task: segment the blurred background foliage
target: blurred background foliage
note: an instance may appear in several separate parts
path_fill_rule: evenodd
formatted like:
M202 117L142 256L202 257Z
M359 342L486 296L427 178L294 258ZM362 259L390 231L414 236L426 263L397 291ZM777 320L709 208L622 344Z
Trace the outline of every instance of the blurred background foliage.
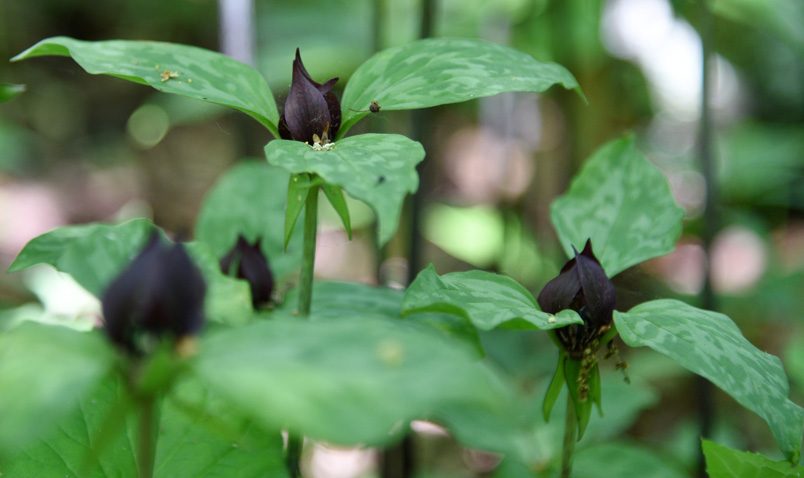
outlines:
M585 157L605 141L633 129L643 150L667 176L677 200L687 211L685 232L675 253L618 275L618 310L660 296L677 296L695 304L703 283L702 213L705 189L695 148L699 114L701 63L699 4L689 0L434 0L433 35L478 37L513 46L542 60L559 62L571 70L583 88L588 104L572 92L551 91L544 95L508 94L427 111L427 130L417 133L429 149L422 177L423 217L421 225L423 263L434 262L439 272L483 268L511 275L536 293L564 261L549 222L549 201L564 191ZM4 270L28 239L63 224L147 216L174 234L191 233L202 198L219 176L240 158L260 156L268 135L252 120L211 105L170 96L107 77L90 77L65 58L45 58L19 64L0 63L0 82L27 84L27 92L0 107L0 264ZM713 283L720 306L756 345L781 357L791 378L793 401L804 402L804 30L804 4L796 0L719 0L711 2L715 22L713 114L715 122L719 229L712 246ZM640 469L640 476L689 476L695 466L697 430L692 377L652 352L626 351L633 383L628 387L614 371L604 379L604 418L595 417L578 453L577 476L625 476L621 470ZM254 0L253 61L267 79L281 106L290 81L290 65L297 46L314 78L340 77L341 90L352 71L376 50L417 39L422 5L418 0ZM7 59L48 35L67 35L87 40L144 39L187 43L219 51L224 41L219 13L235 0L158 0L38 0L34 2L0 1L0 56ZM348 242L335 213L322 203L324 227L319 237L318 276L403 286L411 274L405 260L412 235L409 220L392 243L380 252L372 242L372 211L352 200L355 240ZM546 467L560 446L559 415L546 425L540 419L540 399L557 357L545 334L497 331L483 334L492 361L522 389L522 400L532 405L533 434L521 445ZM36 301L51 315L98 317L98 305L77 286L49 269L37 269L26 275L0 275L0 313L6 320ZM516 466L475 451L459 449L439 428L422 422L415 427L420 476L520 476ZM716 391L716 441L778 457L765 424ZM371 476L375 467L369 451L332 449L320 444L308 458L312 476ZM409 113L381 113L368 123L373 130L408 133L414 129Z

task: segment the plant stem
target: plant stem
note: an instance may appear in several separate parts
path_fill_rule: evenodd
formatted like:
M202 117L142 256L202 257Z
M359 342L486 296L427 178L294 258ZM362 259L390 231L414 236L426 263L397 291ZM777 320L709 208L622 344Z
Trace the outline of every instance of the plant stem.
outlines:
M285 460L286 460L286 466L288 473L291 478L296 478L301 477L301 459L303 444L303 437L291 434L289 434Z
M566 404L567 402L562 454L561 473L561 478L570 478L572 463L576 440L577 426L577 421L574 404L571 397L567 395Z
M303 259L299 287L298 314L303 317L309 316L311 308L314 268L316 248L317 224L317 212L319 187L315 186L310 189L306 200L303 239Z
M303 238L303 256L299 287L299 295L297 311L299 316L304 317L309 316L311 308L317 233L317 213L319 186L313 186L309 191L306 199ZM291 478L297 478L301 476L301 458L303 446L303 437L289 433L285 459L288 473Z
M140 478L153 478L157 439L156 433L158 424L157 403L156 397L150 396L142 400L141 404L139 420L137 461Z

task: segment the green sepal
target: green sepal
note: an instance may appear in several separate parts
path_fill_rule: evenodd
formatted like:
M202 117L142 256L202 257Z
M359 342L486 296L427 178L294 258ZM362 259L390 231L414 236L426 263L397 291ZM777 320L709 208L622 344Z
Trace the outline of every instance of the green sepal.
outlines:
M580 441L590 420L592 404L590 400L582 400L579 393L578 380L582 366L580 361L568 357L564 363L564 372L565 380L569 393L568 399L572 400L575 410L578 429L578 433L577 440Z
M560 393L565 380L564 369L565 365L564 364L567 359L567 355L564 351L560 351L558 360L554 374L546 392L543 402L542 408L544 421L548 422L555 403Z
M342 188L340 186L324 183L321 187L328 200L339 216L347 233L349 240L352 240L352 231L349 211Z
M303 209L313 182L312 175L307 173L300 173L298 174L292 174L289 180L284 228L284 248L287 249L297 221Z

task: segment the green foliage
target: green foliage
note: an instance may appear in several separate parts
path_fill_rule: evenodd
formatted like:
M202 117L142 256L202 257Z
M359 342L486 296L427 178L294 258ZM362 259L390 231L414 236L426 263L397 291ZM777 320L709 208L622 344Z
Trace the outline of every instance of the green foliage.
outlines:
M562 350L559 354L559 358L552 378L546 392L543 402L542 408L543 418L545 422L549 421L554 405L563 388L565 381L565 362L567 359L566 353Z
M80 332L64 327L26 322L0 334L0 397L0 421L3 425L0 429L0 458L12 451L25 446L33 439L48 432L56 426L59 421L78 406L80 400L112 369L114 354L99 332Z
M247 421L233 415L223 402L216 400L195 384L184 383L163 402L160 413L160 437L157 448L154 476L167 478L180 476L229 477L233 475L245 477L286 477L282 458L282 442L278 432L268 433L261 431ZM11 478L25 478L33 476L61 476L73 478L88 478L116 476L137 476L137 466L134 445L137 434L134 405L120 381L111 379L103 382L90 393L85 395L74 412L58 423L58 430L30 446L9 461L3 476Z
M711 478L800 478L804 473L804 467L792 464L786 461L773 461L759 454L735 450L705 439L701 443L706 462L707 475Z
M239 235L243 235L250 243L260 238L263 252L270 262L271 268L275 275L281 278L296 270L301 261L301 239L291 242L285 251L283 232L281 226L285 213L289 180L290 176L284 169L270 166L260 161L248 161L236 165L224 174L205 198L195 227L195 238L207 245L214 256L220 258L226 255L235 245Z
M357 315L358 316L369 314L383 316L387 318L399 318L403 293L400 291L388 288L355 283L330 281L319 281L314 283L313 290L313 299L311 311L311 320L334 319L342 319ZM293 289L288 293L280 310L291 312L294 308L298 299L298 289Z
M421 272L406 291L402 313L407 314L422 311L454 313L468 318L478 329L489 330L498 327L549 330L575 323L583 323L577 313L567 310L555 315L540 311L534 298L526 289L509 277L481 271L456 272L439 276L432 265Z
M424 159L424 150L420 144L401 135L383 134L367 134L345 138L332 144L329 150L316 150L304 142L281 140L272 141L264 148L269 164L281 167L294 174L303 173L315 173L330 185L342 187L349 195L366 203L375 211L378 219L378 236L381 243L386 243L396 230L403 200L406 194L414 192L418 186L418 177L415 166Z
M101 297L106 287L139 252L150 235L159 229L146 219L136 219L115 225L91 224L62 227L33 239L23 249L10 267L10 271L17 271L39 264L48 264L60 271L69 274L81 285L97 297ZM219 270L218 259L201 243L188 243L187 248L202 272L207 283L208 291L205 301L205 310L208 319L224 323L236 323L246 321L251 315L250 291L246 283L226 276Z
M12 62L40 56L69 56L88 73L109 75L152 87L162 92L177 94L226 106L244 112L257 120L277 137L278 111L270 89L261 75L254 69L222 54L195 47L161 42L117 40L90 42L64 37L53 37L41 41L13 58Z
M99 224L91 224L62 227L34 238L22 250L9 268L10 272L22 270L37 264L48 264L60 271L68 273L81 285L96 296L100 296L111 281L133 258L140 250L148 238L156 229L150 221L143 219L136 219L115 225Z
M299 434L339 444L381 445L391 443L404 432L404 423L415 418L425 418L444 422L460 435L462 427L474 429L481 425L485 435L495 436L500 444L510 431L511 399L507 390L486 367L476 362L470 351L425 329L403 321L388 320L377 316L353 314L336 320L317 320L314 314L309 322L292 319L254 323L204 337L194 371L210 388L270 429L285 428ZM447 415L448 409L459 416Z
M568 192L554 201L551 207L551 218L565 251L569 257L573 256L572 245L580 249L587 239L591 239L595 253L610 278L629 267L651 258L663 255L673 250L681 231L682 210L676 205L665 177L636 148L631 136L606 144L593 154L573 181Z
M689 370L708 379L748 409L756 413L767 422L782 451L794 462L798 462L804 427L804 410L788 399L789 385L781 363L778 358L759 350L744 338L735 324L725 315L695 308L679 301L666 299L653 301L638 305L626 313L615 311L614 318L618 330L623 340L630 346L647 346L669 357Z
M350 241L352 238L352 229L350 216L348 206L342 189L338 186L324 183L321 188L330 203L340 218L349 239Z
M202 273L207 283L207 291L204 307L207 320L230 325L241 324L251 319L253 313L250 288L247 282L235 279L225 275L220 269L219 259L212 254L206 244L197 241L186 244L187 250Z
M575 457L572 476L578 478L617 477L622 478L684 478L688 475L668 458L646 447L627 442L610 442L597 445L580 450Z
M351 126L367 115L371 102L376 101L383 110L398 110L415 109L460 102L510 91L541 92L558 83L568 89L578 88L577 80L563 67L556 64L538 62L529 55L504 46L476 39L439 38L421 40L380 52L361 65L352 76L344 92L342 101L343 123L338 134L342 137Z
M25 85L15 84L0 83L0 103L6 102L24 92L26 88Z

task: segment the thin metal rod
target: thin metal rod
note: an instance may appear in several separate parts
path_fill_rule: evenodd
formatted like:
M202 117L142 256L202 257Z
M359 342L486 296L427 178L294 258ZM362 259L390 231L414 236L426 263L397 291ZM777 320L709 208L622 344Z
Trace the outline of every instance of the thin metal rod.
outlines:
M700 299L702 306L707 309L714 310L718 307L712 284L712 244L719 227L719 220L717 208L717 200L718 196L713 146L713 128L710 104L711 92L711 67L713 32L713 18L706 0L699 0L702 73L701 78L701 96L698 141L698 151L701 171L704 181L706 190L703 217L704 221L702 239L705 253L704 268L704 279ZM698 405L699 433L702 438L711 436L714 418L714 410L711 384L701 377L697 377L695 386ZM695 446L698 451L697 476L703 478L707 476L704 458L700 449L698 437L696 437Z
M418 165L417 170L420 182L418 190L414 193L411 203L408 266L408 277L413 278L424 265L422 257L423 236L421 230L423 205L428 183L427 179L428 175L424 173L428 162L426 158ZM414 139L422 143L427 151L430 145L429 136L431 125L431 115L429 110L417 110L412 113L412 135ZM437 0L422 0L422 7L419 28L419 38L427 38L433 35L437 4Z

